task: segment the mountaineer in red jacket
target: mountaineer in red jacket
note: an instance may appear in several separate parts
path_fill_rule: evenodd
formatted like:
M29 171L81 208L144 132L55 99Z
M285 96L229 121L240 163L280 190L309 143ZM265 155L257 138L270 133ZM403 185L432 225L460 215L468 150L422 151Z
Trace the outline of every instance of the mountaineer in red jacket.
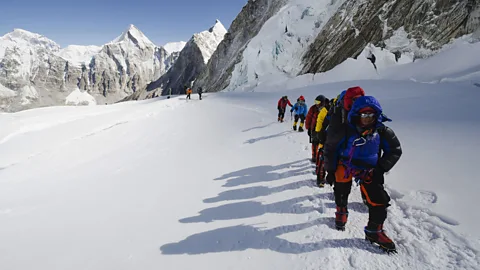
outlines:
M287 96L283 96L278 102L277 108L279 112L278 115L278 121L282 123L285 115L286 106L289 105L290 107L294 107L293 106L290 101L289 101Z
M315 139L315 131L317 123L318 115L322 110L329 111L325 107L326 103L328 103L328 99L323 95L320 95L315 98L314 105L311 106L307 114L306 119L305 125L309 138L310 143L312 143L312 156L311 160L314 164L316 162L317 152L319 143Z

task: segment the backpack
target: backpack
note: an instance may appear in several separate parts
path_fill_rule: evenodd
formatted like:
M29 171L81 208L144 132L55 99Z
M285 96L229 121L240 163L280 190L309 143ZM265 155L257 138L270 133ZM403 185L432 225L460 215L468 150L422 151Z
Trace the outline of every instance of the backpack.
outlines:
M373 169L376 165L378 161L380 152L381 135L376 128L372 133L365 136L362 136L356 132L348 136L345 140L345 146L341 152L340 156L345 166L350 169L353 170L363 171Z

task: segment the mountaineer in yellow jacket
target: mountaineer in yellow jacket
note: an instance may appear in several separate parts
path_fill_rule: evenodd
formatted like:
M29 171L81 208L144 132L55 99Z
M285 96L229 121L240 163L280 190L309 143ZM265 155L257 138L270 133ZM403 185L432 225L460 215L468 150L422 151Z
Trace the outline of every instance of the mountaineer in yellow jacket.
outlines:
M330 101L321 94L321 101L319 110L315 125L315 129L312 135L312 144L318 147L316 155L316 168L317 182L317 186L324 187L325 183L325 172L323 158L323 144L325 141L326 132L326 128L328 125L328 120L327 116L330 106Z

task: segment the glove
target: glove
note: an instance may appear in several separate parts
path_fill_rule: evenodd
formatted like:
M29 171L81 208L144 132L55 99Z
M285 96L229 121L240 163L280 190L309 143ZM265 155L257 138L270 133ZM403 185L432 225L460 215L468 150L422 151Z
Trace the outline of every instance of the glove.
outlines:
M336 171L328 171L327 173L326 180L329 185L332 186L335 181L336 181L335 172Z
M307 133L310 138L312 136L312 132L311 129L309 129L308 128Z
M290 112L293 112L293 109L291 109Z
M383 185L384 183L384 176L385 172L383 168L379 165L377 165L373 171L372 176L372 183L379 184Z
M279 106L277 106L277 110L281 110L281 107Z

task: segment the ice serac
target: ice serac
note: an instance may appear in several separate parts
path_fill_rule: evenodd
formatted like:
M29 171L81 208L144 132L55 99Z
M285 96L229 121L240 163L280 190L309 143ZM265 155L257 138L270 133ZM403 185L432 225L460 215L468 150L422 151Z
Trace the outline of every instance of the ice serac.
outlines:
M328 0L309 1L307 0L292 0L282 7L279 11L263 24L261 29L256 36L251 39L240 57L241 61L235 65L228 85L224 90L249 90L259 85L269 82L276 82L280 84L286 79L295 77L303 67L301 59L316 36L329 19L335 13L345 0L332 1Z
M195 87L203 87L205 91L213 92L222 90L229 85L232 72L236 64L242 60L242 53L252 38L256 36L266 21L280 10L288 1L286 0L249 0L234 20L231 25L223 40L218 46L216 50L213 54L205 70L199 76L195 82Z
M123 100L135 100L149 98L154 96L185 93L185 87L191 87L193 83L197 78L200 73L204 70L210 58L220 42L222 41L227 31L220 21L216 20L215 24L207 30L194 34L190 40L185 45L174 64L168 71L168 72L155 81L150 84L144 89L128 97Z
M162 47L158 47L151 41L134 25L130 25L121 35L114 40L100 47L96 46L84 46L72 45L62 49L54 42L41 35L18 29L0 38L0 83L4 89L10 90L16 94L12 96L10 91L1 91L0 96L0 110L7 111L16 111L36 107L68 104L72 93L79 90L86 95L94 97L96 103L113 103L145 87L151 82L163 75L173 64L179 53L167 53Z
M473 32L479 27L480 1L475 0L461 1L431 0L407 0L403 1L387 0L372 0L370 1L346 1L324 27L303 58L304 66L301 73L314 73L330 70L350 57L357 57L369 43L399 53L412 53L416 59L429 56L454 38ZM400 35L407 41L400 44L392 41Z

